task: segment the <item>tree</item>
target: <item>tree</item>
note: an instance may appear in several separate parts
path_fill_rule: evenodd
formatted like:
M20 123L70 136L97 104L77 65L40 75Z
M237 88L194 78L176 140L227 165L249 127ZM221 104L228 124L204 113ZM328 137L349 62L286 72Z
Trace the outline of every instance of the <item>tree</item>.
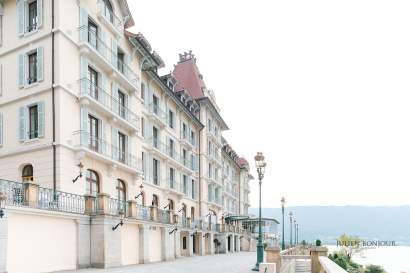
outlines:
M351 236L344 234L343 234L339 237L338 242L340 244L343 251L345 251L348 257L351 258L353 254L360 252L362 248L361 243L361 239L357 236Z

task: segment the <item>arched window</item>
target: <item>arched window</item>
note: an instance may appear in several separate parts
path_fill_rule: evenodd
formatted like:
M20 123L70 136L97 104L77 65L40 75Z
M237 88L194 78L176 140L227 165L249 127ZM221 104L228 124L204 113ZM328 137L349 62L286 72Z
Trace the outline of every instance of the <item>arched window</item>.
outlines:
M93 196L97 196L97 195L100 191L100 183L98 174L95 171L88 169L86 173L86 193L91 195Z
M195 218L195 208L193 207L191 207L191 220L194 220Z
M154 207L158 207L159 202L158 197L157 195L153 194L152 199L152 206Z
M114 15L113 8L110 1L108 0L103 0L105 8L104 9L104 13L107 19L109 19L111 23L114 23Z
M125 184L122 180L118 179L117 180L117 188L116 186L117 192L117 197L119 201L126 201L126 188Z
M174 209L174 201L172 199L168 199L169 205L169 210L173 211Z
M33 166L31 164L24 166L24 167L22 171L22 178L23 182L29 181L33 181Z

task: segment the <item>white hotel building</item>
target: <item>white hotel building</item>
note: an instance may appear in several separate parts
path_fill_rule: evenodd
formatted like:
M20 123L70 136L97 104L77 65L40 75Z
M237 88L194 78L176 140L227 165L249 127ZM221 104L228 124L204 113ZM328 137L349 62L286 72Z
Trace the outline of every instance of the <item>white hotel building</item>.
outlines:
M159 76L158 71L165 64L142 34L133 34L125 29L135 25L126 0L2 0L0 6L0 272L45 272L90 267L107 267L172 260L181 256L203 255L245 250L250 237L239 222L228 222L224 219L230 215L247 215L249 204L248 198L250 177L248 163L237 155L220 133L229 128L221 116L212 92L207 89L191 52L180 55L180 61L171 74Z

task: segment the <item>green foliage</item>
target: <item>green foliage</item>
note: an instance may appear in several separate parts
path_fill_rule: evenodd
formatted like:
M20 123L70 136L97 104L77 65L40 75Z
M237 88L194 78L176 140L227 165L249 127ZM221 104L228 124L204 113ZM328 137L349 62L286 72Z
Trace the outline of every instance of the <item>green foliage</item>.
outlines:
M305 246L307 245L307 242L304 240L302 240L301 243L304 247Z
M383 267L376 265L367 265L364 270L364 273L385 273L385 269L384 271Z
M321 246L321 240L317 239L315 242L316 246Z

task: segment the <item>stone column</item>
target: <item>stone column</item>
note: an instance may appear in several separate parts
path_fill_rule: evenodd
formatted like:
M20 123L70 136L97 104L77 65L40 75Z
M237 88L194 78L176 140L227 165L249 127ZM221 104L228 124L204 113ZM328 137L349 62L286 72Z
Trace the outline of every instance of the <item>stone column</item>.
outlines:
M38 184L30 181L31 182L25 182L23 183L24 191L24 198L25 204L29 206L30 207L37 207L38 202L38 198L39 186Z
M193 236L195 236L193 232L190 231L187 236L187 242L188 252L188 256L193 256Z
M146 263L150 263L149 250L149 232L150 234L149 226L144 224L142 224L138 226L139 228L139 263L141 264Z
M98 201L97 199L98 205L98 209L97 214L102 215L109 215L109 201L110 195L105 193L99 193L98 196Z
M173 234L169 234L168 228L166 227L161 227L161 260L164 261L170 261L175 259L175 255L173 250L175 249L174 244L174 236Z
M130 200L128 201L127 202L127 217L132 218L137 218L137 202L134 200Z
M120 228L115 231L112 230L112 227L118 223L118 218L114 218L106 216L101 215L92 218L91 223L91 266L99 268L106 268L120 266L121 264L121 232Z
M177 258L181 257L181 238L180 231L178 230L174 232L174 241L175 257Z
M91 260L91 250L90 243L91 245L90 222L91 222L89 218L85 218L83 219L78 219L76 220L77 226L77 268L87 268L91 266L90 262Z
M314 247L310 249L311 263L311 272L314 273L319 273L321 270L321 266L319 260L319 256L327 256L328 249L325 247Z
M89 215L98 213L97 212L96 209L96 197L92 195L86 194L84 195L85 201L85 214L89 214Z
M267 247L265 251L266 253L266 262L269 263L275 263L276 265L276 272L280 272L281 264L281 258L280 253L281 249L278 247Z
M6 211L4 209L4 214L3 218L0 218L0 273L6 273L7 271L7 259L8 231L8 216Z
M205 242L208 239L204 237L206 233L201 232L203 233L199 233L199 245L198 254L204 256L202 255L206 255Z

